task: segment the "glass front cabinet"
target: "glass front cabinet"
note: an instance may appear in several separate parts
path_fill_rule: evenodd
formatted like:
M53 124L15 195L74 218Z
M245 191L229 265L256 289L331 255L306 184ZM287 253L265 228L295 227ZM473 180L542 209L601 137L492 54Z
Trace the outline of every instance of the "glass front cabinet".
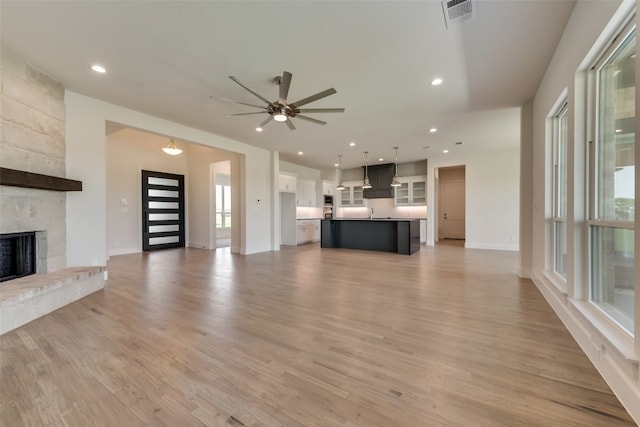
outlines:
M360 207L365 206L365 200L363 197L363 193L362 182L344 182L343 184L345 188L344 190L340 190L340 196L339 198L340 202L340 206L345 207Z
M395 187L394 196L396 206L403 206L426 205L426 176L415 176L413 177L400 177L397 179L401 182L401 186Z

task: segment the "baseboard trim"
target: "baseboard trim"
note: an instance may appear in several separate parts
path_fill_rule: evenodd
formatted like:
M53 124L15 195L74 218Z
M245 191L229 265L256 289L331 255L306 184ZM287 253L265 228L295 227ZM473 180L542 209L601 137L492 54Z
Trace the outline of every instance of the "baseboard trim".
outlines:
M622 350L615 348L607 338L572 305L575 305L539 272L534 272L532 279L536 286L583 351L636 423L640 424L640 391L639 368L637 360L625 359L622 355Z

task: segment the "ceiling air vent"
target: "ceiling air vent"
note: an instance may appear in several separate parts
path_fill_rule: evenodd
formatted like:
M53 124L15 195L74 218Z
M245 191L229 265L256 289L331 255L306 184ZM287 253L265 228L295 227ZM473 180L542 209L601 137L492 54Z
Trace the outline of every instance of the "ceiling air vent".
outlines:
M445 20L445 24L448 29L451 24L459 24L473 18L474 14L474 8L471 0L443 0L442 4Z

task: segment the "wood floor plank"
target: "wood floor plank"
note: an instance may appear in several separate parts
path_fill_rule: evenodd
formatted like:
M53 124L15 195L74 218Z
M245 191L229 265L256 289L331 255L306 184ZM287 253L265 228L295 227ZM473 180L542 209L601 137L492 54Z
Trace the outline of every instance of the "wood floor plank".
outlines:
M177 249L113 257L108 264L109 280L104 289L0 337L0 425L15 426L261 426L312 427L533 426L629 426L635 424L532 283L516 277L517 253L475 250L452 246L425 248L412 256L351 250L324 249L314 244L247 256L231 254L228 248L219 250Z

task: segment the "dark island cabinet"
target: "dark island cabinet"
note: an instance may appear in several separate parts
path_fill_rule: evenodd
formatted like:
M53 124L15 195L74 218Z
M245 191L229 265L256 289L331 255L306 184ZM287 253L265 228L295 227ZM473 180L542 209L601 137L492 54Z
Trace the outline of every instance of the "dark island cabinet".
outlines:
M342 248L381 251L410 255L420 250L420 221L411 219L405 220L353 220L344 219L340 220L323 220L321 224L321 248Z

